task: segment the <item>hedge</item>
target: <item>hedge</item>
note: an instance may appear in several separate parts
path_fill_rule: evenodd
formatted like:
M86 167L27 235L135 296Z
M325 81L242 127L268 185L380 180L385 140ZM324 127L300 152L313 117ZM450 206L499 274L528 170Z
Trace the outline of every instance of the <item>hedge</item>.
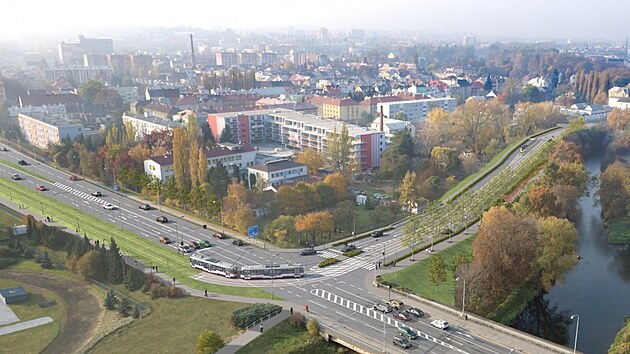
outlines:
M235 327L246 328L259 321L271 315L281 312L282 308L280 305L271 304L258 303L251 306L236 310L232 313L231 322Z
M364 252L365 251L358 249L354 249L356 250L347 251L349 252L344 252L343 255L347 257L351 257L355 256Z
M319 263L319 268L322 268L336 263L340 261L339 260L335 258L327 258Z

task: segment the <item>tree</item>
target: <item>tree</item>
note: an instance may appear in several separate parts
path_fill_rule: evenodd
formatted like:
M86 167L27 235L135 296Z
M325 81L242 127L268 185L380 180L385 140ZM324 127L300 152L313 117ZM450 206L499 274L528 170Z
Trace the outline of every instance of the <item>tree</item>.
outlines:
M337 131L337 127L335 126L332 133L328 133L328 143L326 151L326 163L330 165L335 172L339 172L346 176L347 176L357 168L352 143L353 138L349 135L348 128L344 123L339 134Z
M190 177L188 170L188 152L189 152L186 132L180 128L176 128L174 131L173 146L173 163L174 179L177 186L181 191L188 192L191 186Z
M233 143L234 141L234 137L228 125L226 125L222 131L220 136L219 138L219 142L224 143Z
M621 131L627 128L630 121L630 113L626 110L621 110L617 108L613 108L613 110L608 114L607 121L608 127L615 131Z
M93 279L99 281L103 280L105 277L105 266L102 262L102 260L99 255L98 251L89 251L80 258L77 263L77 272L81 275L84 280L89 281Z
M490 76L487 76L487 78L483 86L484 91L489 92L492 90L493 86L493 84L490 78Z
M336 173L330 174L325 177L323 183L329 186L333 189L336 200L340 202L346 199L348 194L347 185L347 180L345 176L338 172Z
M105 86L100 82L95 80L89 80L81 85L78 91L79 95L87 102L91 104L95 104L95 99L97 95Z
M295 229L299 232L306 232L311 237L312 245L316 245L316 238L323 233L332 231L334 227L333 218L329 212L325 211L313 212L303 215L297 216L295 220Z
M211 192L218 197L222 198L227 195L228 186L230 185L230 179L227 170L223 164L217 163L215 167L210 168L208 175L208 181L210 188Z
M120 250L114 238L111 236L110 242L110 246L107 252L107 278L111 283L115 284L119 284L123 281L124 273L124 261L121 254L120 255Z
M306 326L307 328L308 333L313 337L315 337L319 335L319 327L318 322L314 319L310 319Z
M191 184L191 190L197 187L204 182L198 180L199 174L198 168L199 166L199 148L197 143L198 142L194 141L189 144L189 154L188 158L189 168L189 173Z
M529 188L527 192L527 200L531 208L531 212L538 215L546 217L552 215L560 215L560 209L557 203L555 194L551 188L546 186L537 185Z
M405 175L400 190L400 202L407 207L407 210L410 211L414 208L418 206L419 197L418 192L417 183L417 177L415 172L410 172L408 171Z
M577 261L577 231L571 222L566 219L560 219L553 216L539 219L537 223L537 237L540 251L536 263L540 273L539 278L540 285L547 292L554 284L557 281L563 282L565 273L576 265Z
M113 295L111 290L106 293L106 297L104 301L104 307L109 310L113 310L115 307L115 303Z
M292 216L281 215L268 224L265 228L265 234L268 239L275 239L277 245L281 247L290 245L292 242L291 237L297 234L295 227L295 218ZM296 243L299 244L299 241Z
M428 267L428 277L430 281L434 284L436 288L436 293L440 284L447 280L446 266L443 258L439 252L431 257Z
M112 89L108 88L104 88L98 92L94 97L94 104L100 104L104 105L108 112L116 112L120 110L123 105L123 100L121 96L117 92Z
M225 223L235 228L241 232L245 232L253 220L253 213L247 199L247 191L242 183L233 183L229 185L227 196L223 198L223 219Z
M394 119L402 121L408 121L408 117L407 114L401 111L400 111L395 114Z
M206 156L205 156L203 148L199 148L198 152L197 173L197 179L199 184L202 185L208 182L208 164Z
M130 316L129 315L129 311L131 306L129 300L125 297L124 296L119 306L119 314L124 317Z
M132 314L132 317L135 319L139 319L140 317L140 312L137 306L134 306L134 310Z
M209 330L205 330L205 331L201 333L197 340L195 350L195 354L211 354L215 353L226 345L223 340L219 335L214 332Z
M323 167L324 163L323 156L313 149L305 149L305 150L298 152L295 161L300 163L307 164L309 174L316 174Z

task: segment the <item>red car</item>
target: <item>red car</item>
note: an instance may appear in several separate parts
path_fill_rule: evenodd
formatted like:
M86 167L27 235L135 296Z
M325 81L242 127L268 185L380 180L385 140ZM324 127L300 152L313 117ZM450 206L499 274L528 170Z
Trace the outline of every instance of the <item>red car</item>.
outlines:
M226 235L222 232L215 232L213 235L213 237L221 239L226 239Z
M405 312L398 312L393 315L394 318L404 321L410 321L412 318L413 317L409 314Z
M72 181L79 181L80 179L80 178L74 175L71 175L69 179Z
M36 190L41 191L46 191L48 190L47 187L46 187L42 185L37 185L36 188Z

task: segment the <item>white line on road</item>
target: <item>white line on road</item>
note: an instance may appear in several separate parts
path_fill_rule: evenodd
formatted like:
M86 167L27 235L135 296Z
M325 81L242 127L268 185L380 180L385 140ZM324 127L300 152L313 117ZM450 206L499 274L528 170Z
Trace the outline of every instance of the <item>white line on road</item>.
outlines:
M375 327L366 323L365 324L365 325L373 329L382 333L383 331L384 330Z
M329 307L324 306L324 305L319 303L315 301L311 301L313 300L309 301L317 305L327 309Z

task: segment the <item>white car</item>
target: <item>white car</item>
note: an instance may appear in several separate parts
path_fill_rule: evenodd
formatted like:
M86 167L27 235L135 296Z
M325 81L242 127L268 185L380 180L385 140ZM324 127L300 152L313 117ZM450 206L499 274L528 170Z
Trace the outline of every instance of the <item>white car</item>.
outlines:
M446 330L449 326L448 322L440 319L436 319L431 322L431 325L439 329Z
M118 208L118 207L110 203L104 203L102 207L107 210L114 210Z

